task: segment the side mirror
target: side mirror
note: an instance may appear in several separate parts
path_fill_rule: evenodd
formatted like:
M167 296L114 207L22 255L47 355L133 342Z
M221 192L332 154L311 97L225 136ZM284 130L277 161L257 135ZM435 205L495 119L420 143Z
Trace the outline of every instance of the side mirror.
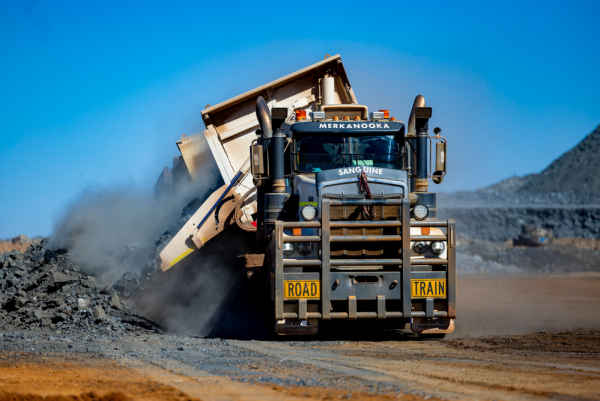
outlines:
M446 165L447 143L444 141L440 141L436 143L436 159L435 163L436 165L435 170L432 175L432 181L437 184L441 183L446 173Z
M268 176L267 168L268 164L265 160L265 154L263 144L253 143L250 147L250 152L251 172L254 178L255 184L259 185L258 183L266 176Z
M436 144L436 166L435 170L432 175L432 181L437 184L441 183L446 173L446 158L447 144L445 139L440 136L442 129L436 126L433 131L438 140L439 140Z

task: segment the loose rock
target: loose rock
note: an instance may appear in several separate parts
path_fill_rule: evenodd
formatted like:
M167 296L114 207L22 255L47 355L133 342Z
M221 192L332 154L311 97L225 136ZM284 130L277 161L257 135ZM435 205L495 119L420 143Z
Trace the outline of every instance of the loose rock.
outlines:
M101 306L96 306L93 311L94 319L95 317L96 321L100 321L105 320L107 316L104 310Z
M111 297L110 305L114 308L119 309L121 308L121 304L119 296L115 293L113 293Z
M98 286L94 277L81 272L80 268L69 259L69 254L63 250L51 250L46 247L47 241L43 240L32 244L24 253L13 251L0 254L0 330L17 329L51 328L58 331L83 330L90 332L97 330L116 332L157 329L145 320L142 327L137 322L141 320L127 308L115 290L103 291ZM110 328L105 322L110 320Z

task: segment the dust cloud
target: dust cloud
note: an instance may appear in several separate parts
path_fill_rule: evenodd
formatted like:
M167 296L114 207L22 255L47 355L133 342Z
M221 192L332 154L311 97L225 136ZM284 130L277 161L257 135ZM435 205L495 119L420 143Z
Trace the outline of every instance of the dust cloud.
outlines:
M245 274L243 253L252 242L253 233L244 232L236 227L232 227L222 233L217 240L212 241L210 245L195 252L177 266L165 273L159 272L144 284L144 288L136 295L135 302L141 314L158 323L171 332L212 337L241 338L259 338L265 335L264 330L269 326L264 322L266 309L264 281L259 278L248 280Z
M102 189L90 189L81 194L77 200L73 202L56 226L50 241L50 247L69 249L72 260L83 268L83 270L96 276L104 283L110 284L117 280L126 272L139 273L155 264L157 242L161 234L168 230L175 230L183 207L198 194L204 192L207 185L196 184L169 197L165 196L155 197L151 191L121 187Z
M55 225L49 244L51 248L68 249L72 261L81 266L84 271L94 275L105 285L112 284L126 273L138 274L144 271L156 270L158 249L165 245L168 239L175 234L211 191L215 189L220 179L217 169L209 155L208 147L204 142L198 163L205 172L201 180L191 180L181 158L175 158L172 169L165 168L154 188L138 188L125 185L117 185L106 187L89 188L79 195L66 209L62 216Z
M208 246L197 251L168 272L161 272L158 267L158 253L220 183L217 168L205 148L205 155L200 159L204 175L202 180L191 181L186 174L185 179L176 182L175 168L162 175L158 182L157 188L166 183L168 190L159 191L139 189L122 186L88 189L72 202L56 225L49 244L52 249L68 249L71 261L80 266L82 270L95 276L101 285L118 287L123 297L128 298L138 313L152 320L170 332L209 336L240 337L265 324L257 324L252 314L265 309L250 306L252 300L261 298L248 295L251 287L246 282L243 253L251 238L236 227L229 228Z

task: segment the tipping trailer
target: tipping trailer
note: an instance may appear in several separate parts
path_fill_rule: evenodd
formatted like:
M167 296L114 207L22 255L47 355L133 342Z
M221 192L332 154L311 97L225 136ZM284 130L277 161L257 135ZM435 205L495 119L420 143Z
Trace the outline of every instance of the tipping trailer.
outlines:
M403 328L408 325L416 334L441 335L454 331L456 285L454 221L437 219L436 193L429 191L429 179L440 184L446 172L446 141L438 127L431 136L427 127L432 111L421 94L417 96L406 125L392 117L387 109L370 112L366 106L358 104L340 57L336 55L265 85L203 110L202 116L206 126L204 136L225 183L211 195L160 253L163 271L179 264L233 223L253 237L254 253L246 254L248 270L261 272L272 308L267 312L274 322L274 331L279 334L315 334L322 320L349 320L372 319L386 322L388 327ZM183 137L178 143L186 168L192 177L199 176L200 136Z

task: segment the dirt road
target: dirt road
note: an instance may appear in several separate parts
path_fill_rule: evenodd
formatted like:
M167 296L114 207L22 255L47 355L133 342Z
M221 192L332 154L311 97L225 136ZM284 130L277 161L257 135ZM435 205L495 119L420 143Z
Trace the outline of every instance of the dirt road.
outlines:
M600 329L600 273L574 273L569 274L519 275L500 275L496 276L480 275L459 277L457 295L457 329L453 337L515 334L523 334L538 330L568 330L578 328L593 328Z
M273 341L199 338L164 334L143 334L118 337L88 333L8 332L0 333L0 400L36 400L35 395L77 396L81 400L165 399L170 400L330 400L334 399L407 400L435 399L498 400L591 400L600 398L600 282L596 276L570 276L556 277L462 277L460 283L462 291L459 300L459 333L444 341L419 341L395 334L377 336L334 338L305 341ZM506 334L488 336L496 331ZM538 331L547 327L552 331Z

